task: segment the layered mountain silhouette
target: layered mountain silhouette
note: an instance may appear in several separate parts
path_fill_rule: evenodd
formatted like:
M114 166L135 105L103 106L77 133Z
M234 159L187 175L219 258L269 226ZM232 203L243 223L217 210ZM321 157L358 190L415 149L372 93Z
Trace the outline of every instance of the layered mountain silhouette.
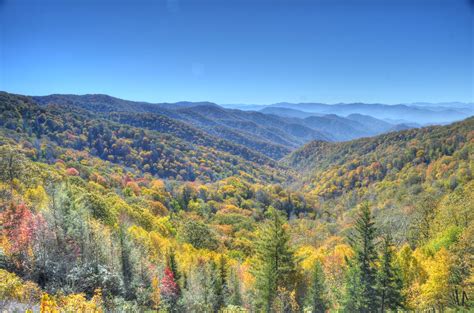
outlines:
M209 102L152 103L125 100L105 95L74 95L55 94L55 95L30 97L33 101L42 106L51 106L68 107L90 111L102 118L136 127L141 127L162 132L188 140L199 142L203 140L223 142L229 151L247 148L273 159L278 160L304 144L313 140L333 142L344 141L417 127L423 124L441 124L471 116L473 105L467 104L455 103L452 108L448 108L449 103L437 104L416 103L411 105L353 104L340 104L332 105L313 103L281 103L265 106L234 105L230 107Z

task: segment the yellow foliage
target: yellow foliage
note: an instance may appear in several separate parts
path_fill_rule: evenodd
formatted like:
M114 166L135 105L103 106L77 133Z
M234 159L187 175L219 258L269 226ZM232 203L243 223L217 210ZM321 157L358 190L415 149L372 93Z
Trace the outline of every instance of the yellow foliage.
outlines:
M228 214L240 214L244 216L250 216L252 215L252 211L246 209L242 209L232 204L225 204L220 207L218 213L217 211L217 215Z
M41 298L40 307L40 312L43 313L59 313L58 306L54 298L46 293L44 293Z
M39 300L41 293L39 287L35 284L31 282L25 282L18 277L14 274L4 270L0 269L0 309L2 302L15 301L22 303L31 305L35 303Z
M192 270L199 262L208 262L212 260L216 261L220 254L216 252L204 249L196 249L190 244L184 243L177 251L176 258L180 267L183 271L188 272Z
M158 309L160 305L161 299L161 294L160 285L158 277L157 278L156 276L152 278L152 283L151 281L152 288L151 299L153 303L153 307L156 309Z
M128 228L128 232L137 244L141 246L143 250L148 252L150 255L150 259L159 262L163 260L165 253L172 245L171 241L158 232L154 231L149 232L138 226L134 225Z
M151 188L155 190L162 191L166 190L165 189L165 186L164 181L160 179L156 179L151 182Z
M5 255L9 256L12 254L8 251L11 251L11 244L6 235L7 234L4 234L0 235L0 247L2 251Z
M428 276L426 283L421 286L421 298L425 307L432 306L439 306L441 307L447 304L449 300L449 294L450 260L450 254L445 248L441 248L435 255L434 257L427 260L424 263Z
M320 261L322 262L326 253L325 249L323 248L316 248L312 246L306 245L305 246L299 247L296 251L295 256L299 259L301 260L300 264L303 270L308 271L309 271L313 268L316 261Z
M222 309L221 312L222 313L247 313L248 311L248 310L239 306L232 305L228 305L228 306Z
M422 265L420 260L424 258L423 254L418 250L414 252L406 243L399 251L397 255L397 262L400 267L403 281L405 285L403 292L407 300L408 308L414 309L421 306L421 285L427 280L427 274Z
M46 208L46 207L48 203L48 197L44 188L40 185L39 185L35 188L28 189L25 193L25 196L24 196L26 204L30 207L35 207L39 209L41 209Z
M296 300L296 294L294 290L293 291L289 291L284 288L280 287L278 287L277 293L275 298L272 304L272 311L275 312L299 312L299 306Z
M255 278L250 272L250 268L252 264L252 260L247 259L240 267L240 273L239 273L242 284L243 289L246 290L250 290L255 283Z
M87 313L102 313L103 311L102 307L103 305L101 289L97 289L94 295L91 300L87 300L84 294L72 294L65 296L60 295L56 297L51 296L46 293L45 292L41 298L40 309L40 313L55 313L59 312L72 313L78 312Z

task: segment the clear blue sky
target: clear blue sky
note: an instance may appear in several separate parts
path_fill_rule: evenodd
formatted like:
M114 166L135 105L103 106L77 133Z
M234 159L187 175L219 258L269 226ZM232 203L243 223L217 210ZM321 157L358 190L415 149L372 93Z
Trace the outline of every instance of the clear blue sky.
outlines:
M0 90L31 95L42 95L54 93L103 93L127 99L156 102L188 100L193 101L206 100L221 103L326 102L368 102L397 103L423 101L473 101L473 2L469 0L317 0L310 1L207 0L0 0Z

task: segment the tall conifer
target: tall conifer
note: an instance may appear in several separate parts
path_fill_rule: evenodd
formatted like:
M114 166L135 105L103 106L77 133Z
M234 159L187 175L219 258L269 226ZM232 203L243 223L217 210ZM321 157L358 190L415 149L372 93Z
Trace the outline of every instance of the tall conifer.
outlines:
M285 220L278 211L271 207L268 212L269 218L259 232L255 250L255 254L256 260L253 268L253 272L256 278L257 305L259 309L265 312L270 312L272 303L275 298L278 287L280 287L290 291L294 289L296 270L296 262L294 257L294 253L289 244L289 236L284 226Z
M387 309L395 311L399 308L403 308L403 303L404 301L402 293L403 284L399 267L394 262L394 249L391 237L390 235L386 235L383 239L382 249L380 257L378 273L377 274L377 289L379 300L380 312L384 313Z
M305 302L306 306L310 308L312 313L324 313L327 308L327 301L325 296L326 292L324 273L320 262L318 260L314 266L310 283Z
M377 312L377 293L376 289L377 273L376 263L377 255L375 245L376 230L368 203L362 203L358 216L355 223L355 231L350 238L350 242L354 252L354 257L348 262L349 266L346 290L346 311L355 312Z

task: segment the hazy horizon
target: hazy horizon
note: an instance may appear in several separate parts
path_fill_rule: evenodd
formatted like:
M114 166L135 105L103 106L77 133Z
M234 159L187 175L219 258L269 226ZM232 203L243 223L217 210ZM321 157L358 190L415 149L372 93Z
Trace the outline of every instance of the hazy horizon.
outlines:
M190 100L184 99L171 102L169 101L161 100L153 101L145 99L131 99L117 96L112 94L98 93L48 93L44 94L24 94L31 97L45 97L55 95L90 96L107 96L123 100L135 102L140 102L154 104L173 104L187 102L194 103L207 102L219 105L224 107L241 106L243 107L248 106L257 106L262 107L283 104L312 104L335 105L367 104L372 105L388 105L392 106L401 105L407 105L411 106L422 105L429 105L440 106L453 104L474 105L474 102L456 101L457 100L438 102L418 101L399 103L369 102L361 102L357 101L345 102L337 102L331 103L319 101L292 102L290 101L280 101L268 103L254 103L250 102L246 103L233 103L227 102L219 103L205 99L199 100ZM6 90L0 90L4 92L16 94L22 94Z

